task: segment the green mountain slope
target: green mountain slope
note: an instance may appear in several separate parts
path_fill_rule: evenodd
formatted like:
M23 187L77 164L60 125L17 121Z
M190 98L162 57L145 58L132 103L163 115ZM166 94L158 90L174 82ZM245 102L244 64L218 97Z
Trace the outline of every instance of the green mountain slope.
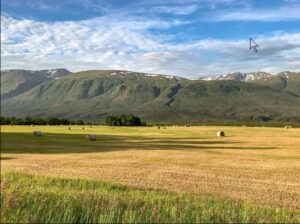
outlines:
M18 69L14 70L1 71L1 98L3 99L12 97L23 93L44 82L65 76L66 75L71 73L65 69L61 69L43 70L39 71L21 70L16 70Z
M258 80L254 82L259 83L272 87L274 89L281 91L286 91L293 94L300 96L300 73L290 72L283 72L263 80Z
M73 74L60 79L47 81L19 95L1 101L2 115L13 115L22 116L30 114L43 116L52 115L74 119L96 120L100 122L107 114L124 113L134 113L149 122L165 122L188 123L207 121L228 121L236 120L261 121L287 119L298 119L300 112L300 97L286 90L297 89L298 81L294 84L290 81L289 87L279 89L268 86L272 84L219 80L212 81L188 80L175 77L153 76L141 75L140 73L119 71L86 71Z

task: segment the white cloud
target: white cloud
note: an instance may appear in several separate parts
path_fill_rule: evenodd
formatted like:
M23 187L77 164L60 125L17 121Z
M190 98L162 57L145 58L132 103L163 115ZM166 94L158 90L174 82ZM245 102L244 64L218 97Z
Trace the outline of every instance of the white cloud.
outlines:
M208 74L220 74L237 71L251 71L264 70L274 72L278 72L282 70L300 70L300 33L279 33L257 37L256 41L260 44L259 53L250 52L248 46L248 40L227 40L207 39L191 42L178 42L170 41L170 35L158 36L151 32L152 29L167 29L179 25L187 23L179 20L169 21L131 17L105 16L88 20L74 22L70 21L62 22L39 22L31 20L12 18L6 15L1 16L1 39L2 47L1 51L2 69L13 68L38 69L64 67L73 71L92 69L120 69L144 72L172 74L192 77L193 75Z
M195 5L189 5L185 6L179 5L181 6L159 6L152 8L152 11L160 13L167 13L179 15L187 15L191 14L196 11L199 7L200 6L193 4Z
M228 10L223 10L213 13L206 17L207 22L208 21L263 21L268 22L281 21L285 21L300 20L300 4L289 4L273 9L258 9L252 8L248 9Z

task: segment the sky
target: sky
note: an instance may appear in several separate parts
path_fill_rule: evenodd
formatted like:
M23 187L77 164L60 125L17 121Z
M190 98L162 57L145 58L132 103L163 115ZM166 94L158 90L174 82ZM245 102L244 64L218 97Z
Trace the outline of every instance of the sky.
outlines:
M217 75L235 72L249 72L262 71L276 73L283 71L300 71L300 0L149 0L1 0L1 69L30 69L34 70L56 68L65 68L73 72L85 70L110 69L125 70L160 74L177 75L189 78L210 75ZM249 49L249 37L254 39L259 45L257 53Z

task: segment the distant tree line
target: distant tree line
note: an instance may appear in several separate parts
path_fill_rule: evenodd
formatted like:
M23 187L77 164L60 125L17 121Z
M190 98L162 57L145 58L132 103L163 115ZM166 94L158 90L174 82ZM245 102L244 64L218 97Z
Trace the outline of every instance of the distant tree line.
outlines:
M153 122L148 123L146 124L151 126L156 125L156 126L175 125L197 125L220 126L244 126L242 125L251 126L255 126L282 127L286 125L290 125L296 127L300 127L300 117L290 117L286 118L279 118L272 120L267 119L263 118L260 121L243 118L245 119L227 120L225 119L222 121L207 120L196 122L159 122L161 123ZM103 124L103 122L85 122L82 120L77 120L77 121L54 117L51 116L46 118L26 116L25 118L16 117L12 116L7 117L1 116L0 119L0 124L3 125L67 125L82 125ZM107 116L104 121L104 124L110 126L146 126L145 122L142 122L140 118L135 116L132 114L121 114L117 115Z
M16 117L12 116L7 117L1 116L0 119L0 124L3 125L85 125L85 121L81 120L73 121L67 119L54 117L49 117L45 118L37 117L26 116L25 118ZM120 114L122 115L107 116L105 120L105 125L112 126L139 126L146 125L146 124L142 122L140 118L135 116L132 114ZM91 125L89 124L93 124L89 122L86 124Z
M35 117L27 116L25 118L11 117L4 117L2 116L0 117L1 121L1 125L45 125L68 125L73 124L82 125L86 124L81 120L75 121L71 121L67 119L54 117L49 117L44 119L39 117Z
M107 116L105 120L105 125L112 126L142 126L146 125L146 124L142 122L140 118L135 116L132 114L122 114L120 115L115 115Z

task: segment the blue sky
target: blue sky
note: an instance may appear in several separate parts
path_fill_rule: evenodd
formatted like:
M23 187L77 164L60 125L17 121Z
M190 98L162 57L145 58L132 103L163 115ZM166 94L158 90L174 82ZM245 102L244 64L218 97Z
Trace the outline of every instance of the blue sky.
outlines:
M238 0L105 0L2 0L1 23L1 69L19 68L30 69L39 69L64 67L72 71L77 71L91 69L114 69L131 70L143 72L179 75L192 78L204 75L235 72L265 71L275 73L285 70L300 71L300 0ZM249 50L248 41L251 36L261 45L257 54Z

